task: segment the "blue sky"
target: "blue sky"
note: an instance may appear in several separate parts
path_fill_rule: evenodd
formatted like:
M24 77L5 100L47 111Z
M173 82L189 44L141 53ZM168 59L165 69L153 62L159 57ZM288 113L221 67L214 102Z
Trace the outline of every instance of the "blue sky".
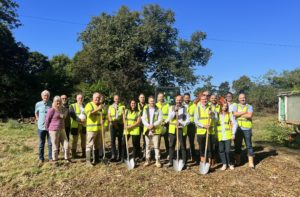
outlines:
M207 38L202 45L212 50L213 55L206 67L200 67L195 70L196 74L212 75L214 84L218 86L220 82L227 81L231 82L243 75L247 75L251 77L257 77L264 74L270 69L274 69L279 72L283 70L290 70L300 67L300 1L294 0L243 0L230 0L224 1L212 0L208 1L196 0L183 0L179 1L163 0L159 1L131 0L124 1L116 0L59 0L18 0L20 7L18 11L19 17L23 25L14 31L15 39L22 42L33 51L38 51L50 57L54 55L63 53L71 57L81 48L81 43L77 41L78 34L85 29L85 25L89 22L92 16L96 16L103 12L114 14L122 4L133 10L141 10L144 5L155 3L166 9L172 9L175 13L176 22L174 27L178 28L180 37L188 39L192 33L199 30L207 33Z

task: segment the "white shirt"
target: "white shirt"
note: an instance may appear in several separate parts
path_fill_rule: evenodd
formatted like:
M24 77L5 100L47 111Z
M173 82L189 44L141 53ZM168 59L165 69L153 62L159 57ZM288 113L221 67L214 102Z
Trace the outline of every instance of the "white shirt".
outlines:
M184 127L190 123L190 117L188 111L187 113L187 108L183 106L180 106L178 110L178 118L179 126L177 127L181 128ZM169 110L168 117L166 120L166 122L169 122L175 118L176 114L174 110L175 110L175 107L171 107ZM185 119L182 118L185 116Z
M198 115L199 117L198 107L202 107L203 111L206 107L207 106L203 106L200 102L199 106L198 104L194 112L194 121L197 127L200 128L204 128L204 125L203 124L199 122L199 118ZM217 113L212 112L211 119L215 119L216 121L217 117Z
M159 109L155 112L155 107L150 107L149 105L149 114L150 124L148 123L147 118L147 112L145 109L142 116L142 122L145 127L147 127L151 124L155 125L153 126L155 127L159 125L162 121L163 120L162 117L162 111ZM158 116L157 120L153 123L154 113L156 113L158 114Z

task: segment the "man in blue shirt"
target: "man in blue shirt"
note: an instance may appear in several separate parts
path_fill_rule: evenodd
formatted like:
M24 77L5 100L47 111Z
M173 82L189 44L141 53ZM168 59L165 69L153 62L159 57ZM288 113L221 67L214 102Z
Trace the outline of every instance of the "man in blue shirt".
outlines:
M39 152L38 150L39 158L39 164L37 165L41 166L43 164L44 160L44 147L45 145L46 139L47 137L48 145L48 157L49 161L52 161L52 146L49 134L45 127L45 120L48 109L52 107L52 103L53 102L49 101L50 96L50 92L46 90L44 90L41 94L42 101L37 102L35 106L35 115L37 122L38 126L39 146Z

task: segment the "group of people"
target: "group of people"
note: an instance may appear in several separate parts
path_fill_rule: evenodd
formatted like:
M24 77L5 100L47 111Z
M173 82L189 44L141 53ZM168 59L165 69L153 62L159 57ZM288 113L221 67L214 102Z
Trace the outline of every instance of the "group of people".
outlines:
M67 95L55 96L52 103L49 99L51 94L46 89L41 93L42 101L35 104L35 115L38 123L39 145L39 166L44 163L44 147L47 138L49 151L48 156L50 162L57 163L60 145L63 145L65 162L72 162L71 158L77 158L77 146L80 136L82 157L86 158L87 165L94 165L99 163L105 152L105 143L104 139L106 131L110 132L111 152L110 162L123 163L127 153L126 149L127 141L132 138L132 157L137 162L145 161L143 166L151 166L151 156L152 144L155 155L155 167L162 168L161 155L161 138L164 138L164 145L167 155L167 162L164 166L171 167L175 158L175 148L177 139L179 144L180 157L186 166L190 158L191 163L200 162L209 162L213 167L219 155L222 165L221 170L234 169L235 164L240 166L243 138L247 147L249 167L254 169L254 153L251 140L252 134L252 123L253 109L251 105L247 104L245 94L241 93L238 97L238 103L233 103L233 95L229 92L221 99L216 95L210 95L209 90L202 93L192 102L189 93L176 96L174 106L165 102L164 93L158 93L156 104L154 96L148 96L148 104L144 94L140 94L137 103L133 98L129 103L128 107L121 103L118 95L113 95L113 104L109 105L105 104L103 95L97 92L93 94L92 101L85 104L83 94L76 95L76 103L68 104ZM232 141L234 141L234 161L231 160L230 151ZM187 139L189 143L190 157L188 158L186 143ZM199 148L197 152L195 148L195 137ZM203 156L207 150L207 159Z

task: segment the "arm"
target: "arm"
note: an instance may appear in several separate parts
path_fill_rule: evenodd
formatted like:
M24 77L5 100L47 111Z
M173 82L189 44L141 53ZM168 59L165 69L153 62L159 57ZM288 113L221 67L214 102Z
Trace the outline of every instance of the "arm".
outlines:
M69 114L71 118L75 121L79 122L80 121L78 117L77 117L73 107L71 106L73 105L70 105L69 110Z
M137 126L139 126L139 125L141 121L141 117L138 117L137 121L132 125L128 126L127 125L127 129L133 128Z
M189 113L186 113L186 120L184 121L181 119L177 121L184 127L190 123L190 118Z
M46 115L45 124L45 128L48 130L54 113L55 112L53 108L50 108L47 113Z
M36 103L35 108L35 116L37 122L39 118L39 116L38 105Z
M175 114L174 111L170 108L169 110L167 119L163 122L167 123L169 122L174 118Z
M231 121L232 131L232 138L235 139L235 136L238 124L237 126L237 122L233 115L230 116Z
M146 120L146 115L147 117L145 110L143 110L143 114L141 119L144 126L147 127L149 126L148 122Z
M204 125L199 122L198 112L198 108L197 106L194 112L194 119L195 125L199 128L204 128Z
M161 125L159 124L163 121L162 116L162 111L160 110L158 110L158 120L152 124L154 125L152 126L157 127L159 125Z

